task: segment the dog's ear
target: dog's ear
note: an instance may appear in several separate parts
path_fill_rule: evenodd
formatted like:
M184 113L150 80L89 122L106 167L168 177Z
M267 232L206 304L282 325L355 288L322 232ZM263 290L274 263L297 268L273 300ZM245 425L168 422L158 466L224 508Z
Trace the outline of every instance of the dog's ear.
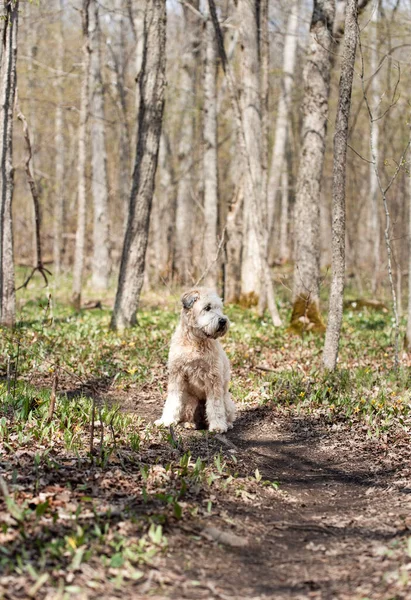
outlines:
M191 309L195 302L199 299L200 295L198 291L196 290L191 290L189 291L184 293L181 298L182 303L184 308L188 310L189 309Z

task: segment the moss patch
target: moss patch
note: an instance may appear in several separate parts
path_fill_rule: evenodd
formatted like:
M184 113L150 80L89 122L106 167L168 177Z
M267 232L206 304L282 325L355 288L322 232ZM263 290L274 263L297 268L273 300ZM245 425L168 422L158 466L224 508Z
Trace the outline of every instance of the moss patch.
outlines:
M288 331L302 335L306 332L311 332L319 334L323 334L325 331L325 325L320 313L318 303L314 301L307 295L298 296L293 305L292 314Z
M239 300L238 304L242 307L245 308L250 308L254 306L257 306L259 302L259 297L254 291L245 294L241 294Z

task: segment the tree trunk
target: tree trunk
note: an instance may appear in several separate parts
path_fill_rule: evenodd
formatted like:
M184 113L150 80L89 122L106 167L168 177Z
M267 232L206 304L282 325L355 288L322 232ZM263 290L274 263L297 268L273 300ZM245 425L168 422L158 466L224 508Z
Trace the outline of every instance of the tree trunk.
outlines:
M408 352L411 352L411 174L408 181L408 303L407 326L406 336L407 346ZM411 170L411 158L410 160L410 172Z
M61 258L63 242L64 197L65 181L64 182L65 166L65 159L64 136L63 132L64 124L63 112L64 92L61 78L57 78L55 83L56 93L55 130L55 195L54 218L53 258L54 268L54 275L59 276L61 272ZM64 51L65 47L64 36L64 20L63 16L64 4L64 0L58 0L57 5L60 12L58 24L57 36L56 61L56 69L60 72L64 72Z
M117 190L123 215L124 231L126 227L130 186L131 158L131 148L130 133L128 121L126 77L126 62L127 58L126 49L127 30L126 29L126 20L123 14L125 7L125 0L115 0L115 13L113 17L113 40L109 39L108 47L112 58L113 80L113 93L116 99L118 116L119 138L119 154L118 169Z
M257 300L261 292L262 268L255 224L255 219L252 196L253 192L260 210L263 210L262 185L262 132L259 50L257 6L256 0L238 0L238 17L240 25L241 63L241 80L242 84L241 99L242 125L243 123L245 141L250 169L246 171L244 200L243 205L243 243L241 285L241 292L244 298L254 296Z
M226 56L220 27L218 19L214 0L208 0L211 15L215 30L219 52L229 88L232 107L235 118L247 183L250 194L247 200L250 204L248 214L256 242L255 247L259 264L261 265L261 274L269 311L274 325L278 327L282 324L275 301L273 284L267 258L267 232L265 228L265 222L264 207L261 201L261 178L257 183L254 179L256 160L257 156L252 154L258 132L256 136L250 131L250 127L244 123L244 115L238 97L234 77ZM248 0L242 0L243 4L244 12L240 11L240 15L250 16L250 14L256 16L256 12L252 5L244 6ZM258 104L254 106L254 111L258 109ZM253 114L250 106L250 116ZM254 76L249 79L254 80ZM261 131L261 122L259 130Z
M169 280L171 276L171 272L172 254L171 250L172 244L172 235L175 218L175 209L173 179L173 175L171 165L171 151L168 139L162 127L161 139L160 143L156 186L150 220L150 234L149 238L146 262L146 272L149 267L149 278L151 285L164 284L164 280Z
M87 136L89 112L90 62L90 53L89 33L88 29L89 23L89 8L91 0L83 0L82 7L83 47L83 78L81 90L81 97L79 121L78 142L78 159L77 166L78 174L77 225L75 243L75 251L73 273L72 303L75 310L80 310L81 306L81 299L84 265L84 261L86 226L86 170L87 148Z
M13 153L13 115L16 85L17 38L18 30L18 19L19 1L11 2L4 0L2 14L3 26L2 47L0 70L0 163L1 167L0 174L1 205L0 222L0 324L11 328L15 322L15 279L14 272L13 249L12 205L14 182Z
M282 191L281 202L280 229L280 235L279 250L280 260L286 262L289 257L288 234L288 223L289 219L288 215L289 209L289 179L286 165L283 169L281 180Z
M230 207L227 215L226 228L224 279L224 300L228 303L239 303L241 292L241 264L242 242L242 234L243 228L242 224L243 208L243 196L244 186L241 181L237 188L236 195Z
M272 236L273 232L276 196L280 185L283 170L287 168L285 157L287 136L289 124L296 57L300 4L300 0L292 0L285 34L283 56L283 73L279 93L276 123L275 128L275 141L272 155L267 198L269 231ZM272 244L271 235L269 244L272 249Z
M269 125L268 104L269 106L269 83L270 61L269 30L269 4L268 0L259 0L257 7L259 21L258 21L260 69L261 110L261 123L262 141L261 150L262 154L261 161L262 172L261 193L261 199L264 215L268 214L267 213L268 160L268 147Z
M133 20L136 45L135 50L135 71L136 75L135 82L136 80L135 95L135 114L139 115L140 95L140 90L139 79L141 75L142 63L144 48L144 10L141 6L134 8L134 16ZM134 147L137 147L138 125L138 121L137 119L135 128Z
M204 279L204 284L210 287L216 288L218 281L217 231L218 219L218 188L217 165L217 115L216 106L217 51L213 24L210 18L206 22L205 31L206 43L204 73L204 109L203 124L204 144L203 165L204 187L204 217L205 223L203 251L204 255L204 267L207 272Z
M374 164L370 164L370 184L369 197L370 201L369 212L369 246L371 258L371 288L374 295L376 293L380 263L380 229L379 206L379 189L377 176L375 170ZM380 94L378 76L375 75L378 67L378 29L379 3L373 10L372 23L371 58L370 62L372 81L371 85L372 95L372 105L375 110L379 106ZM373 123L372 132L372 145L374 149L376 160L378 165L379 125L379 121L377 120Z
M101 48L101 34L99 18L99 6L97 0L92 0L90 5L89 24L89 36L91 53L90 68L91 114L91 128L90 126L92 175L91 185L94 211L93 230L93 241L92 284L94 289L103 290L108 288L110 268L109 241L107 159L106 144L104 94L104 84L102 79Z
M111 323L112 328L121 330L136 323L136 314L144 278L145 259L149 229L150 214L153 196L162 125L165 90L166 34L166 8L164 0L147 0L144 24L144 46L142 66L139 80L140 96L138 135L135 164L129 209L129 215L123 249L116 300Z
M332 233L332 275L328 319L323 356L323 366L329 370L335 370L337 362L343 310L343 299L345 276L345 240L346 230L345 223L346 219L345 209L346 160L348 137L348 129L351 104L351 98L358 30L357 19L357 8L358 0L347 0L344 43L339 90L339 96L335 127L334 144L333 183L333 210Z
M320 251L320 200L322 172L324 159L328 112L328 104L333 46L333 28L335 4L332 0L314 0L314 7L310 29L310 38L303 76L305 89L302 109L303 119L299 169L296 194L295 219L295 259L293 293L293 308L290 327L300 332L306 328L323 332L324 328L319 309Z
M179 85L180 89L181 109L182 117L180 129L180 138L178 152L179 166L177 194L176 223L175 248L174 266L177 277L182 284L187 284L190 280L190 276L192 268L192 245L193 239L192 235L194 210L193 203L194 132L195 120L194 116L196 95L196 57L198 53L199 41L199 17L192 12L188 6L184 4L185 36L186 41L183 50L180 80ZM190 0L189 4L197 10L199 5L198 0Z

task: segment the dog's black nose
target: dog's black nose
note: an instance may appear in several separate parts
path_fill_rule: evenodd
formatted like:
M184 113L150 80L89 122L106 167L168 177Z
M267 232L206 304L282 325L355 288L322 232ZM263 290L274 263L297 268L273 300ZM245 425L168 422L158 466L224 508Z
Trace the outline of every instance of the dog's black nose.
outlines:
M218 324L219 322L219 329L220 329L224 328L227 322L227 319L225 318L220 318Z

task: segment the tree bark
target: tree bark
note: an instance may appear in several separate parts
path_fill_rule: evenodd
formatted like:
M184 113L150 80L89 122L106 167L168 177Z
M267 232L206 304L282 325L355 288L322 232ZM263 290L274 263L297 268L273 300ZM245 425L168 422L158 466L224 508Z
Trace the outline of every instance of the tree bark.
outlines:
M228 211L226 225L226 232L224 278L224 298L226 303L239 303L241 292L241 264L242 242L242 236L243 228L242 224L243 208L243 198L244 186L241 180L236 191L235 197Z
M370 183L369 198L370 202L369 211L369 246L371 258L371 288L374 295L376 293L378 280L378 274L380 266L380 229L379 206L379 189L377 176L375 170L374 164L370 164ZM371 30L372 34L370 63L372 80L371 87L372 106L375 110L379 104L380 96L379 83L378 76L372 76L376 73L378 66L378 32L379 2L373 11ZM373 123L372 132L372 145L374 149L377 165L379 154L378 150L379 142L379 121L377 120Z
M287 167L284 167L281 178L281 184L282 190L281 203L280 230L279 253L281 261L287 262L289 256L288 233L288 225L289 219L288 215L289 209L289 179Z
M287 22L284 44L283 59L283 72L280 86L275 131L275 140L271 162L267 199L269 232L272 236L274 226L275 204L276 197L280 184L283 170L287 168L285 157L287 137L291 108L292 92L294 81L294 75L296 60L296 55L298 36L298 29L300 6L300 0L292 0L289 15ZM271 235L270 237L270 247L272 247Z
M14 182L13 153L13 116L16 86L17 37L18 31L18 18L19 4L18 0L12 1L4 0L2 8L3 32L0 71L0 180L1 201L0 222L0 324L11 328L15 322L16 303L15 298L15 281L13 255L12 205Z
M77 225L75 243L75 251L73 273L72 303L75 310L80 310L81 306L81 298L83 278L86 228L86 211L87 207L86 196L86 175L87 141L88 125L90 101L89 97L90 79L90 58L91 51L89 37L89 9L91 0L83 0L82 7L83 49L83 78L81 90L81 97L79 121L78 142L78 157L77 168L78 172Z
M269 82L270 60L269 31L269 4L268 0L259 0L257 5L258 15L258 26L260 69L261 110L261 125L262 139L261 150L262 154L261 161L262 174L261 191L261 201L264 207L264 214L267 215L267 200L268 178L268 146L269 124Z
M144 10L141 6L134 8L133 22L133 26L136 44L135 51L135 71L136 75L135 82L136 80L135 95L135 110L137 115L139 114L140 96L140 92L139 79L141 75L142 63L144 48ZM135 126L134 147L137 145L138 127L138 119Z
M99 6L97 0L92 0L90 5L89 22L89 35L91 55L90 66L91 116L91 122L90 127L92 175L91 185L94 211L93 230L92 286L98 290L104 290L108 288L110 268L109 237L108 202L109 191L108 187L105 118L104 95L104 83L102 77L101 48L101 35L99 13Z
M140 96L138 135L135 164L129 208L129 214L123 250L116 298L111 323L112 328L121 330L136 323L136 314L144 278L145 259L149 230L150 214L153 196L163 116L165 89L166 35L166 8L164 0L147 0L144 24L144 48L141 72L139 80Z
M257 4L256 0L238 0L238 16L240 27L241 61L241 103L242 121L250 170L246 170L243 209L243 245L241 279L241 292L244 297L255 296L257 300L261 292L262 266L258 244L252 196L254 195L260 211L263 211L262 184L262 135L259 50L258 27Z
M61 272L61 258L63 242L64 199L65 181L65 157L64 136L63 131L64 125L63 110L64 92L61 78L57 78L55 82L56 94L55 127L55 195L54 218L53 258L54 268L54 275L59 276ZM57 5L60 12L58 24L57 36L56 61L56 69L60 72L64 72L64 53L65 49L64 32L64 21L63 16L64 0L58 0Z
M205 51L204 82L203 134L204 138L203 168L204 184L204 240L203 244L204 262L204 267L207 271L203 284L216 289L218 281L217 233L218 217L218 191L217 156L217 112L216 108L217 98L216 80L217 76L217 52L214 28L212 21L208 18L205 28L206 47Z
M411 352L411 176L410 174L408 184L408 303L407 324L406 339L408 352ZM411 170L411 158L410 160L410 172Z
M192 242L193 216L194 212L193 201L194 136L195 122L196 61L199 45L199 18L188 6L184 5L185 35L185 43L183 51L180 80L180 94L182 119L180 129L180 138L178 151L179 167L177 193L176 224L175 247L174 267L178 280L183 284L187 284L190 280L192 265ZM199 4L198 0L189 0L189 5L198 10Z
M131 160L131 138L128 120L126 76L126 62L127 58L126 49L127 32L126 27L126 20L123 13L125 9L125 0L115 0L115 13L112 26L113 34L113 38L108 40L108 48L111 54L112 60L111 66L113 71L113 93L116 99L118 115L119 139L119 154L117 188L118 194L124 217L124 231L127 223L127 217L130 186Z
M150 232L146 262L146 270L150 268L149 280L152 285L162 284L171 277L172 253L172 236L175 219L175 209L173 179L173 172L171 166L171 151L168 138L163 127L160 143L156 186L150 220Z
M295 219L295 259L293 293L293 308L291 320L291 328L300 331L308 327L313 330L325 331L319 309L320 249L320 200L322 172L324 159L328 112L328 104L333 46L333 27L335 11L335 3L331 0L314 0L314 7L310 29L310 38L303 76L305 89L302 110L303 118L299 169L296 194Z
M349 118L351 106L351 98L354 69L358 32L357 16L358 0L347 0L344 43L339 90L339 96L335 127L334 144L333 185L332 255L332 276L328 318L323 355L323 364L326 370L335 370L337 362L343 310L343 299L345 276L345 236L346 232L345 221L345 201L346 161Z

